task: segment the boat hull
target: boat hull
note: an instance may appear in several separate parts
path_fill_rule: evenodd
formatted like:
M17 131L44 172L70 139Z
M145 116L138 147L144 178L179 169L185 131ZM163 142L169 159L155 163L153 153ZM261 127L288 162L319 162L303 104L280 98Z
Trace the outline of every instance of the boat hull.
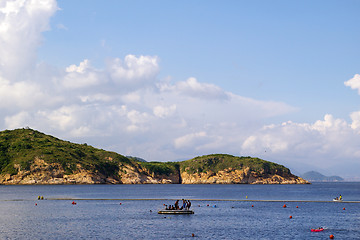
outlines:
M158 211L158 214L194 214L194 211L190 210L162 210Z

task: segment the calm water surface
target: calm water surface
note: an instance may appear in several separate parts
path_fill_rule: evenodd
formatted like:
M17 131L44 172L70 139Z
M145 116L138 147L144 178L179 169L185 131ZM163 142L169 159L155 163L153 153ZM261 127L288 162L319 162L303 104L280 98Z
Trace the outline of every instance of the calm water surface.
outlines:
M340 194L348 201L360 201L360 183L316 183L309 185L71 185L49 186L0 186L0 239L328 239L331 233L337 239L360 239L360 203L310 202L302 202L311 200L320 201L328 201ZM193 199L192 204L195 214L184 216L158 215L157 211L163 208L163 204L173 204L175 199ZM325 226L325 231L316 233L310 232L310 228ZM254 200L279 200L279 202L259 202ZM37 195L44 196L45 200L37 200ZM72 205L72 199L76 199L77 205ZM284 203L287 207L283 208Z

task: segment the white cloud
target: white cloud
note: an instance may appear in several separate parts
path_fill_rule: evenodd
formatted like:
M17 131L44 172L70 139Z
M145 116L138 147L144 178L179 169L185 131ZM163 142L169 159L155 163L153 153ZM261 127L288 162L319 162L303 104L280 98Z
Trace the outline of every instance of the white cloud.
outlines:
M353 89L357 89L360 96L360 76L359 74L355 74L353 78L343 83L347 86L351 87Z
M203 83L199 83L196 78L192 77L184 81L177 82L175 85L171 85L168 83L164 83L158 86L161 91L171 91L176 92L180 94L186 95L193 98L202 98L210 100L224 100L228 99L228 94L223 90L219 87L213 84Z
M359 135L360 133L360 111L358 112L354 112L350 114L350 116L352 120L351 128L357 131L358 131Z
M29 66L33 66L36 61L36 48L40 45L42 38L41 33L49 29L49 18L54 14L57 9L57 5L55 0L34 0L30 1L18 0L12 1L2 1L0 8L0 75L7 78L17 76L28 70Z
M203 131L200 132L192 133L179 137L174 140L174 144L176 148L184 148L195 147L197 146L199 142L203 142L206 137L207 137L207 133Z
M42 100L46 99L46 94L42 92L42 88L33 82L26 82L24 81L12 83L8 80L0 77L0 108L4 108L11 109L18 108L22 109L31 108L38 104L42 104Z
M330 167L336 165L340 161L344 163L360 157L360 151L359 147L360 139L360 135L352 128L352 124L348 124L344 119L335 119L332 115L326 114L323 120L319 120L312 124L306 123L299 123L287 122L277 125L266 126L252 134L242 143L242 151L252 155L261 156L265 155L276 159L291 159L305 162L313 165ZM357 121L358 114L352 118Z
M5 117L5 125L7 129L12 129L21 128L25 127L30 117L29 113L24 111L22 111L12 116L9 116Z
M112 80L121 87L122 87L129 91L137 88L153 84L156 77L159 72L158 59L157 57L145 56L141 56L137 57L133 55L127 55L123 61L118 58L112 60L108 62L108 70Z
M63 79L61 79L62 85L67 88L80 88L91 87L105 83L107 80L107 78L103 71L97 70L92 67L88 59L85 59L84 61L79 64L79 66L74 65L70 65L70 66L66 68L66 73Z
M161 118L164 118L173 114L176 110L176 105L174 104L168 107L159 106L155 106L153 110L154 115Z

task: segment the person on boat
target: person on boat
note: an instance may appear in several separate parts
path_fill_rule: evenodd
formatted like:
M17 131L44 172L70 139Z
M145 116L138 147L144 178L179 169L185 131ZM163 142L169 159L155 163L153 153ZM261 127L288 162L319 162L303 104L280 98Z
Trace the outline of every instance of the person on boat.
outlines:
M182 209L185 209L186 207L186 200L182 199L183 205L182 204Z
M339 200L342 200L342 195L340 193Z
M190 209L191 205L191 203L189 199L188 201L188 211Z
M178 210L179 208L179 200L176 200L175 205L175 209Z

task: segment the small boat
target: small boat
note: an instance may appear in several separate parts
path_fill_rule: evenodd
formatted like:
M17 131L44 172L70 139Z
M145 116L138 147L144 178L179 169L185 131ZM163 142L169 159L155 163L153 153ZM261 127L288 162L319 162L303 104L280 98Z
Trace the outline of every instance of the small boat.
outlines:
M158 214L194 214L194 211L190 210L162 210L158 211Z
M338 198L334 198L333 201L336 202L342 202L343 200Z
M324 231L324 228L319 228L315 229L311 229L311 232L319 232Z

